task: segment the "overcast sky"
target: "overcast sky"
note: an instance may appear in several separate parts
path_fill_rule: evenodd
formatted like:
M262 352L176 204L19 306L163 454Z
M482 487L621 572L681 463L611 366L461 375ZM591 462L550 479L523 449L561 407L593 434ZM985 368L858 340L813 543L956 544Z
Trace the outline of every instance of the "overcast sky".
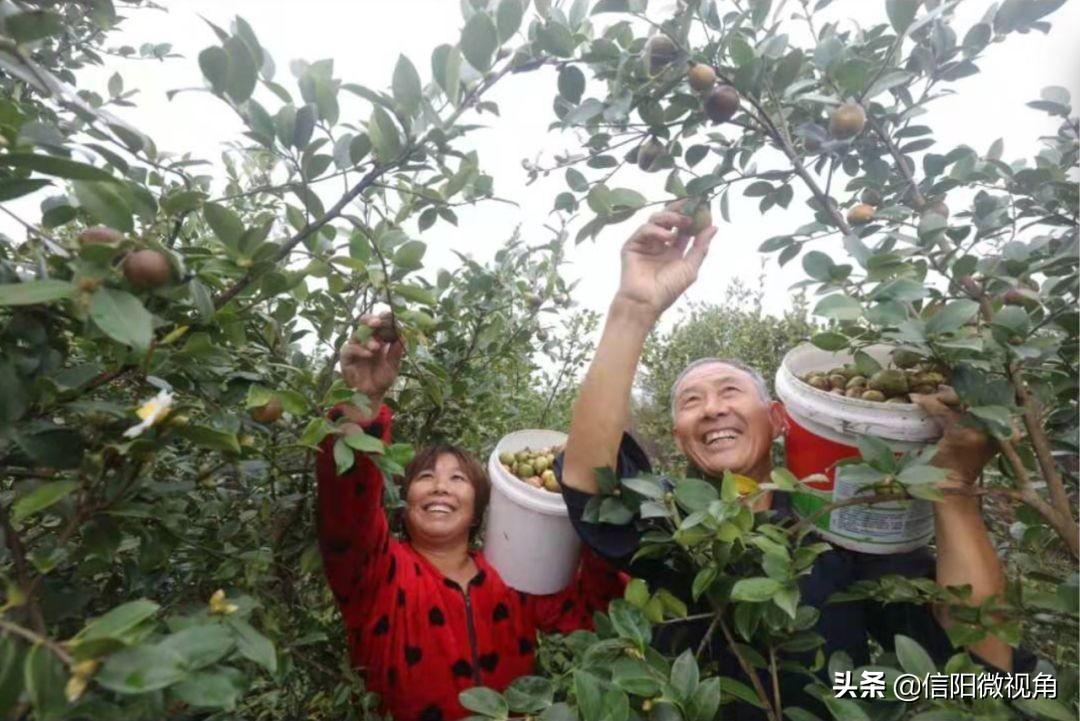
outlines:
M333 58L336 78L378 89L387 88L399 52L411 57L426 84L430 79L430 52L437 44L456 42L462 22L458 3L454 0L187 0L165 3L168 11L134 11L110 45L170 42L183 57L162 62L108 58L108 68L83 74L79 84L105 93L105 81L114 70L121 70L127 88L139 88L135 109L117 111L154 138L162 150L191 152L194 156L217 159L225 142L236 139L242 127L221 102L201 93L181 93L169 102L166 90L202 84L196 60L199 50L217 41L200 15L226 28L235 14L246 18L277 64L277 79L297 95L288 60ZM491 127L475 134L482 167L495 177L497 196L514 200L518 206L496 203L458 208L458 228L441 222L420 237L429 244L428 264L454 266L452 247L486 260L519 222L527 239L543 242L548 236L543 229L556 194L565 188L561 172L527 187L520 160L575 146L574 137L548 131L556 75L546 70L507 79L490 96L501 106L501 118L484 115ZM1024 105L1048 85L1067 86L1076 98L1080 48L1075 40L1080 24L1080 2L1072 0L1050 18L1054 26L1050 34L1011 35L1004 44L991 46L980 63L981 73L955 84L959 95L933 103L928 121L936 130L938 153L964 142L983 153L997 137L1005 137L1005 160L1032 156L1040 136L1056 131L1057 121ZM728 280L739 278L756 283L762 257L755 251L762 239L794 229L810 218L798 192L787 213L775 209L761 217L755 200L732 194L732 224L722 224L699 281L688 297L702 300L719 299ZM573 298L585 306L604 311L617 284L618 247L640 219L605 229L595 242L586 242L571 252L570 276L583 278ZM778 312L788 304L790 284L803 276L798 261L781 270L772 259L766 267L766 308ZM884 17L885 0L837 0L823 16L865 26ZM662 197L662 178L630 169L614 184L633 187L651 197ZM956 26L960 36L992 6L990 0L966 0L960 4ZM672 1L652 0L649 14L664 17ZM364 121L367 109L355 117L342 120Z

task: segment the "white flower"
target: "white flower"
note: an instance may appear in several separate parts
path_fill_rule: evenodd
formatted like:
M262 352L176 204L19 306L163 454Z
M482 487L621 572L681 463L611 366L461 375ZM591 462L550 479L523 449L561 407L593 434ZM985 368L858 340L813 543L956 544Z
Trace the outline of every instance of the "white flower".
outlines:
M156 396L146 401L135 411L142 422L126 430L123 435L129 438L137 437L146 430L165 418L170 411L174 399L171 392L161 389Z

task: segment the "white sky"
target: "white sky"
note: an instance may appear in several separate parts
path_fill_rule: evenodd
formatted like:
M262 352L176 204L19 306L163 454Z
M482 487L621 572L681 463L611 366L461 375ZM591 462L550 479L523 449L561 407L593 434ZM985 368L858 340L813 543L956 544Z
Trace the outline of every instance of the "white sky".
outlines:
M234 15L244 16L275 60L278 79L298 97L288 64L291 59L333 59L336 78L386 90L399 52L411 57L425 84L431 79L430 52L437 44L456 42L462 22L458 3L453 0L187 0L166 3L169 12L137 11L124 22L111 45L169 42L185 57L160 63L108 57L105 70L84 73L79 84L105 94L106 79L119 69L128 88L139 88L135 108L116 111L154 138L161 149L216 160L226 142L238 138L242 126L221 102L204 93L181 93L169 102L166 90L201 85L197 53L217 40L199 15L227 28ZM555 93L555 72L544 70L503 80L489 98L500 103L501 119L483 116L492 127L474 134L482 168L495 178L496 195L517 201L518 207L498 203L456 208L460 223L457 229L441 221L421 236L429 248L426 265L450 267L456 263L450 247L487 259L520 222L526 239L542 242L550 237L543 228L556 193L566 189L561 172L527 187L520 160L575 147L574 138L546 130L554 118L550 103ZM983 153L997 137L1006 137L1004 160L1032 156L1039 136L1055 132L1058 121L1024 105L1046 85L1068 86L1076 98L1080 50L1074 39L1080 26L1080 2L1072 1L1049 18L1054 26L1050 34L1011 35L1004 44L991 46L980 63L981 73L956 83L959 95L934 102L927 122L936 130L938 153L965 142ZM755 248L767 237L793 230L811 218L799 192L786 213L778 208L761 217L755 199L742 199L740 190L731 195L732 225L722 225L700 278L687 297L700 300L718 300L727 281L740 277L755 287L761 259ZM573 299L602 312L607 307L618 281L618 248L642 217L605 229L594 243L587 241L569 253L571 278L583 277ZM766 308L779 313L789 302L789 285L803 277L798 260L781 269L770 259L766 284ZM824 15L866 25L884 18L884 0L836 0ZM662 197L663 173L647 175L631 167L612 184L636 188L650 198ZM959 36L991 6L989 0L965 0L957 10ZM342 119L359 122L369 115L366 105L348 106L344 97ZM652 0L650 13L663 17L672 0ZM273 114L278 104L272 97L266 104ZM260 87L258 98L268 98L268 92Z

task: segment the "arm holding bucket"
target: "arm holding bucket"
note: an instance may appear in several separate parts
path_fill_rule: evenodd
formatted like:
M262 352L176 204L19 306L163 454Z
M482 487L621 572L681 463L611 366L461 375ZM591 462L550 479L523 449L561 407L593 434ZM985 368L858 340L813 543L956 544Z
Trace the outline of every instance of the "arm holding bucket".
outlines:
M976 606L991 596L1002 596L1005 591L1005 580L1002 566L987 529L977 497L950 493L945 500L934 502L934 512L937 552L936 581L941 586L971 585L970 603ZM948 480L942 483L942 487L967 487L974 483L985 465L994 456L994 448L989 438L981 430L960 424L962 416L934 396L913 396L913 400L941 424L944 433L932 464L948 471ZM1012 671L1013 655L1010 645L993 636L988 637L969 646L969 650L1003 670ZM934 607L934 614L941 626L947 628L951 623L947 607Z
M678 212L678 205L669 205L634 232L621 251L622 268L619 289L612 303L596 353L583 382L573 409L562 478L563 485L593 495L598 491L594 473L596 468L614 466L623 430L629 417L631 387L646 337L659 317L695 280L716 229L710 226L692 238L686 232L692 225L691 219Z

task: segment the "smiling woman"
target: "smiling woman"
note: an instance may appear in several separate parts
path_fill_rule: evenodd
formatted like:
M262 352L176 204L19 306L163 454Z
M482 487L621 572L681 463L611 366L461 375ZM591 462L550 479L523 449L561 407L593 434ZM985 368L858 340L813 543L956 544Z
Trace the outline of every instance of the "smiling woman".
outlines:
M323 442L317 466L319 544L330 586L343 616L352 665L363 670L368 689L381 694L384 708L398 721L449 721L467 714L458 701L460 691L478 685L503 690L517 677L532 673L537 630L567 632L591 626L592 614L623 593L624 579L595 555L585 554L576 578L564 589L551 595L533 595L510 589L479 552L470 551L470 535L481 523L491 487L483 466L466 451L448 444L421 449L405 470L401 484L406 540L394 539L382 507L383 475L368 455L356 451L350 470L339 473L333 451L336 435ZM402 349L400 340L387 343L375 332L367 342L350 341L341 352L342 375L349 386L368 397L375 412L365 412L351 404L337 406L329 414L344 434L364 433L390 442L392 413L382 399L396 377ZM361 322L376 330L390 320L367 315Z

